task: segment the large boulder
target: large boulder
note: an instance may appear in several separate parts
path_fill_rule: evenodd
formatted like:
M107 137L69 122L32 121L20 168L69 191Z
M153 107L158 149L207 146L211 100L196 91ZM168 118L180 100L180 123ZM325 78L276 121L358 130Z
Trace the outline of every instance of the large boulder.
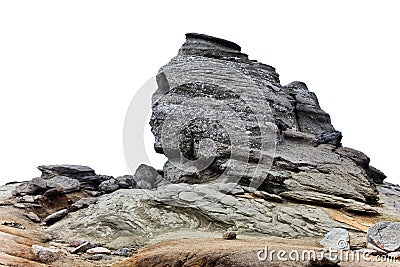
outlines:
M138 188L147 189L151 189L155 187L156 187L157 183L161 181L162 179L161 175L157 172L157 170L152 167L145 164L141 164L136 170L133 178L134 180L133 184L134 183Z
M157 77L158 89L154 92L152 100L152 116L150 122L155 139L154 147L157 152L166 155L168 159L163 169L165 178L172 183L204 183L215 180L238 183L281 196L288 200L346 209L353 211L375 213L374 209L367 205L378 205L378 193L373 182L381 183L385 177L383 173L369 165L369 158L361 152L341 146L342 134L332 126L329 114L322 110L315 94L309 90L306 84L298 81L285 85L281 84L275 68L250 59L241 50L240 46L229 41L205 35L192 33L186 35L186 41L173 59L159 70Z
M385 251L390 252L400 251L400 222L380 222L369 228L367 235L367 243L379 248L380 249Z

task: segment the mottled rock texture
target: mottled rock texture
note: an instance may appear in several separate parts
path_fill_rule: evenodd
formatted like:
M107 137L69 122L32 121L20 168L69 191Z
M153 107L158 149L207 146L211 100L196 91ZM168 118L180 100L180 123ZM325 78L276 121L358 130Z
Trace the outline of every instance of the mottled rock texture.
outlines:
M151 124L155 140L154 146L157 152L166 154L168 161L164 167L165 178L174 183L201 183L218 179L258 187L263 191L276 194L289 200L362 212L375 212L370 206L378 203L378 194L373 181L381 184L385 177L383 173L369 165L369 158L361 152L341 146L342 134L333 127L329 114L322 110L315 94L308 89L305 83L296 81L286 85L281 85L278 74L273 67L248 58L241 50L240 46L229 41L200 34L191 33L186 35L186 39L177 56L159 70L157 77L158 88L153 96Z

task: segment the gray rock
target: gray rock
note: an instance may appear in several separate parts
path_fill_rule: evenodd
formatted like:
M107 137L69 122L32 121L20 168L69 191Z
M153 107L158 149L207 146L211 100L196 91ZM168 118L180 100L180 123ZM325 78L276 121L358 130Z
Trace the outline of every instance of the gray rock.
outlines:
M91 258L91 260L110 260L112 259L109 255L101 254L94 254Z
M78 210L83 208L87 208L88 206L93 204L97 202L97 199L95 198L81 198L81 199L72 204L68 209L69 212L74 212Z
M39 262L44 263L50 263L55 261L59 259L60 255L59 250L57 249L48 248L37 245L32 245L32 251L35 256Z
M350 237L349 232L345 229L339 228L335 228L333 229L327 233L323 240L320 241L320 244L325 248L336 250L350 250Z
M380 222L369 228L367 235L367 243L377 247L387 252L391 252L400 251L400 222Z
M95 247L91 242L87 241L84 242L75 248L71 251L72 254L83 253L87 252L86 251Z
M96 247L89 249L85 252L88 254L111 254L110 250L106 248L102 247Z
M120 176L116 178L117 181L120 188L126 189L129 188L135 188L136 186L136 181L135 181L133 176L131 175L123 175L125 176Z
M235 183L231 183L227 182L229 183L219 183L215 185L218 186L218 190L223 193L234 195L244 194L244 189L243 191L242 187Z
M63 209L61 210L56 212L48 216L44 219L44 222L48 225L50 225L60 220L66 216L67 214L68 216L68 211L67 209Z
M61 188L64 193L69 193L73 192L81 190L80 189L80 182L76 179L71 178L64 176L54 176L46 181L47 183L47 188Z
M72 247L76 248L77 247L89 241L85 240L74 240L70 242L69 241L69 246Z
M110 178L109 176L97 175L93 169L87 166L75 165L42 165L37 168L42 172L42 178L49 179L56 176L63 176L71 178L78 180L82 189L92 190L96 190L100 183Z
M150 166L143 164L141 164L136 170L135 174L134 175L134 179L137 184L138 187L144 189L149 189L154 188L156 183L159 178L160 180L160 175L157 171L157 170Z
M34 197L31 195L26 195L21 198L21 202L32 203L36 202L35 201Z
M23 203L15 203L13 206L20 209L26 209L27 207L27 205Z
M157 152L166 155L168 159L163 168L165 179L172 183L205 183L226 176L233 178L242 185L257 187L259 191L264 191L295 202L306 202L322 206L342 208L363 213L377 213L373 206L378 205L378 193L375 188L374 181L380 183L384 178L383 174L369 165L369 158L359 151L341 147L342 134L333 127L329 115L321 109L315 94L311 92L303 82L293 82L285 86L280 85L279 76L273 67L248 59L247 55L242 53L238 45L213 37L196 34L187 34L186 39L177 56L159 70L157 77L158 90L153 94L152 105L152 116L150 122L155 139L154 147Z
M306 237L315 237L334 228L345 226L334 220L324 209L309 205L288 203L272 203L260 198L248 198L236 197L219 192L213 184L169 184L152 190L136 189L121 189L110 194L100 196L96 204L91 205L87 208L76 211L57 223L48 227L46 232L52 235L56 234L60 239L67 240L86 239L113 248L130 247L134 239L135 245L140 246L149 244L157 238L168 233L177 233L190 230L192 236L195 231L202 232L215 229L216 233L220 233L225 229L233 227L242 233L264 234L274 236L293 238Z
M395 209L396 211L400 211L400 186L398 185L393 184L385 182L385 183L377 185L376 187L380 194L380 200L388 207Z
M370 254L373 255L386 255L387 253L388 252L370 243L367 243L366 247L368 251L369 250L374 251L374 254Z
M184 192L180 192L178 196L180 200L183 200L187 202L192 202L199 201L203 199L200 195L195 192L187 191L182 191Z
M44 193L47 189L47 185L45 180L41 178L34 178L30 181L24 182L18 185L13 193L17 196L20 195L24 194L33 195L40 194Z
M110 179L102 182L101 182L98 188L101 191L107 193L113 192L119 189L120 188L119 184L117 180L113 178Z
M27 219L28 218L32 221L36 223L40 223L41 221L39 217L35 213L31 212L30 212L26 214Z
M278 202L280 203L283 202L283 198L278 195L272 194L262 191L255 190L253 193L255 195L269 201Z
M19 223L12 221L3 221L2 224L3 225L5 226L14 228L19 229L26 229L26 227Z
M56 188L51 188L45 191L43 195L43 196L50 197L50 198L62 195L65 193L63 189L64 188L58 187L54 187Z
M236 239L237 235L237 232L231 231L227 231L223 233L223 238L227 240L231 240Z
M78 177L78 176L82 177L87 176L92 176L96 175L94 170L91 168L87 166L75 165L70 165L64 164L66 165L46 165L38 166L38 168L42 173L42 177L45 178L50 178L56 176Z
M146 181L138 181L136 187L140 189L149 189L147 190L153 189L153 185L150 183Z
M121 248L117 250L113 253L113 254L117 256L121 256L126 257L131 256L130 249L128 248Z

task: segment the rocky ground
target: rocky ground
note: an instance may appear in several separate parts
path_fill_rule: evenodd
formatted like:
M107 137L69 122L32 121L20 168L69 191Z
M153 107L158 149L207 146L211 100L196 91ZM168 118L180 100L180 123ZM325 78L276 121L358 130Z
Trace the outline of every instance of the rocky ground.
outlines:
M286 250L292 246L296 248L321 250L322 246L318 243L324 235L334 228L347 229L350 234L349 243L353 252L367 248L366 238L368 229L377 223L383 221L399 221L400 216L393 204L399 201L399 187L388 184L377 186L383 198L392 200L375 208L377 213L355 213L346 210L295 203L270 196L263 195L261 191L246 192L239 185L229 194L224 194L224 187L219 184L190 185L186 184L166 184L153 189L129 188L116 190L110 193L88 189L81 189L67 193L63 193L64 182L57 186L57 193L47 194L53 188L42 188L42 194L34 195L19 192L33 181L2 186L0 190L0 219L1 245L0 264L8 266L107 266L123 261L120 266L201 266L205 262L209 262L210 266L236 266L232 263L237 261L238 266L262 265L257 258L257 252L267 244L269 248ZM149 166L142 166L132 179L139 181L142 172L151 172L158 177L158 173ZM33 249L38 245L55 252L55 256L41 256ZM238 236L237 240L225 240L222 236L225 231L235 232ZM63 166L73 168L78 166ZM306 260L303 265L309 264ZM77 174L65 174L71 176Z
M237 44L210 36L187 33L187 38L177 56L161 69L157 76L158 89L153 96L151 124L157 152L166 155L168 159L161 171L146 165L139 166L134 175L115 177L97 174L91 167L76 165L44 165L38 167L42 175L29 181L4 185L0 189L0 265L9 266L265 266L266 262L256 256L266 245L270 251L312 250L320 252L325 249L322 259L306 259L295 261L282 261L276 254L268 262L268 266L390 266L396 263L378 260L400 258L400 186L384 182L386 175L369 164L369 158L361 152L341 145L342 134L334 128L327 113L321 109L316 96L301 81L282 86L274 68L248 58ZM355 262L345 258L339 261L327 253L333 249L345 253L367 254L372 262Z

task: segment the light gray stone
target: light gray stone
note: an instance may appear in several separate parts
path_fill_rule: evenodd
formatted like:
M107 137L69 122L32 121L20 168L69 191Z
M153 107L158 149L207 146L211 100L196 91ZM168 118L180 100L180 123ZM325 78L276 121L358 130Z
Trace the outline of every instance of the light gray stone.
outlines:
M380 222L369 228L367 235L367 243L375 246L385 251L390 252L400 251L400 222Z
M335 250L349 250L350 248L350 236L349 232L345 229L339 228L335 228L333 229L327 233L323 240L320 241L320 244L325 248L329 248Z
M96 247L89 249L85 252L88 254L111 254L110 250L106 248L102 247Z
M91 242L87 241L84 242L75 248L71 251L72 254L83 253L87 252L86 251L95 247Z
M60 255L60 253L58 249L48 248L38 245L32 245L32 251L35 256L39 262L46 263L51 263L59 259Z
M63 209L61 210L56 212L48 216L44 219L44 222L48 225L50 225L60 220L66 216L67 214L68 216L68 211L67 209Z
M27 219L28 218L32 221L36 223L40 223L41 221L39 217L35 213L31 212L30 212L26 214Z

